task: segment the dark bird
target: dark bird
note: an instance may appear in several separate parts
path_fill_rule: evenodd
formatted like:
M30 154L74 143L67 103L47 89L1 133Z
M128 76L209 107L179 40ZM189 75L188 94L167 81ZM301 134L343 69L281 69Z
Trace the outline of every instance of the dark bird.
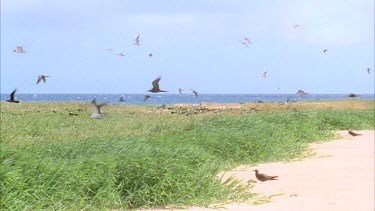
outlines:
M261 77L266 78L267 78L267 77L266 73L267 75L267 71L263 73Z
M152 89L148 90L148 92L156 93L161 92L166 92L168 91L160 90L159 86L159 82L161 79L160 75L159 77L152 82L152 87L153 85Z
M277 177L279 176L269 176L265 174L259 174L259 171L257 170L252 170L255 171L255 175L258 180L262 182L269 180L277 180Z
M135 40L134 46L135 45L140 45L140 41L139 37L141 36L138 35Z
M193 94L194 92L195 97L198 97L198 92L192 89L189 90L192 90Z
M123 96L121 96L119 100L119 102L124 102L125 101Z
M181 88L178 89L178 90L181 95L183 90L184 91L182 88Z
M350 129L348 129L348 133L353 136L360 136L363 134L356 133L354 132Z
M309 93L306 93L306 92L302 90L298 90L298 92L296 94L303 96L307 94Z
M46 78L51 76L41 75L39 75L37 81L37 85L42 79L44 83L46 82Z
M94 98L91 103L92 113L90 116L90 118L101 118L106 116L106 115L101 113L100 110L101 107L107 104L108 103L102 103L98 104L96 101L96 98Z
M12 52L21 53L26 53L26 50L25 52L21 46L16 46L16 49Z
M150 59L151 57L152 59L153 54L151 53L148 55Z
M370 74L371 72L370 73L371 69L372 68L367 68L367 73Z
M324 48L323 53L325 53L329 50L325 49Z
M151 96L149 95L145 95L143 102L144 100L144 102L151 98Z
M123 53L119 53L116 55L120 56L124 56L124 54Z
M244 40L247 41L248 44L251 44L251 41L246 37L244 37Z
M349 92L348 97L358 97L358 95L353 93L350 93Z
M17 89L15 89L10 95L10 100L5 100L8 102L14 103L18 103L21 101L15 100L15 94Z

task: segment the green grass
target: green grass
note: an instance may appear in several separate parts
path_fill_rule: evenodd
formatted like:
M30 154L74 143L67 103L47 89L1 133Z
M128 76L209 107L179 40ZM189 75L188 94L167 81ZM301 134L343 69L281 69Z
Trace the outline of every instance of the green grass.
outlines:
M227 170L242 164L253 164L266 162L291 160L305 155L307 143L333 139L332 130L356 129L374 129L374 109L370 107L362 109L310 109L304 104L304 109L294 112L284 108L278 109L276 103L261 113L245 112L246 107L235 110L221 111L220 114L208 113L188 116L165 113L159 114L155 112L156 107L115 105L103 107L103 112L107 112L109 117L101 119L89 119L89 105L80 103L27 103L13 104L1 102L1 131L0 210L43 209L71 210L116 209L124 209L158 207L184 207L192 205L204 206L231 201L243 201L253 196L245 186L232 179L222 184L216 176L222 171ZM69 112L77 113L79 116L69 116ZM146 112L152 108L154 112Z

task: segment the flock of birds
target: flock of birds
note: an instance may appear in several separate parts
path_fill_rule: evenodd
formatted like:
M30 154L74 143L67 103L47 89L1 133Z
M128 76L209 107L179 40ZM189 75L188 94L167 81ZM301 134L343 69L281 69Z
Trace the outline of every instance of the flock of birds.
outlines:
M96 99L94 98L91 103L92 114L89 116L92 118L101 118L106 116L106 114L101 113L100 108L108 103L97 103ZM161 79L160 75L159 77L152 81L152 88L148 90L148 92L155 93L164 92L168 91L160 89L159 83ZM262 182L270 180L277 180L277 176L270 176L265 174L261 174L256 168L255 173L255 175L258 180ZM21 101L15 99L15 94L17 90L15 89L10 95L10 99L5 101L13 103L18 103ZM243 40L240 40L241 44L248 48L252 43L248 37L244 37ZM42 81L46 84L46 79L51 76L39 75L37 81L37 85ZM22 46L17 46L13 52L18 53L26 53ZM353 136L359 136L363 134L353 132L351 129L348 129L348 133ZM138 35L135 39L134 45L139 46L140 44L140 36ZM302 90L298 90L296 94L301 96L309 94ZM291 105L291 101L289 98L285 104L293 107L294 111L298 110ZM267 78L268 71L264 71L261 76L263 78ZM195 97L198 97L198 92L190 88ZM158 108L159 113L167 105L163 105ZM152 97L149 95L145 95L144 102ZM301 27L298 23L292 27L296 29ZM181 95L184 90L180 87L178 91ZM120 97L119 101L121 102L125 101L124 97ZM367 68L367 73L370 74L371 72L371 68ZM121 52L116 55L121 56L126 56ZM153 54L149 52L148 57L152 58ZM326 53L329 51L325 48L322 53ZM357 95L350 93L351 98L352 97ZM106 49L112 52L113 50L112 48Z

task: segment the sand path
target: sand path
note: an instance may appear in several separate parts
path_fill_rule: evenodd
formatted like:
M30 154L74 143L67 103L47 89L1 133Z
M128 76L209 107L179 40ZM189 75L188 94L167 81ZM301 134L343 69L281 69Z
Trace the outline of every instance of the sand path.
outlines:
M256 180L253 169L259 169L261 173L265 173L269 175L278 175L279 179L274 181L268 181L263 183L257 182L251 192L261 193L257 197L265 199L270 196L271 202L258 205L250 204L229 204L216 209L193 207L184 210L250 210L284 210L291 211L310 210L314 211L319 210L337 210L370 211L374 210L374 172L375 168L374 163L374 137L375 131L366 130L368 131L355 131L363 134L362 136L352 137L345 131L340 131L341 138L333 141L319 144L310 144L311 148L316 152L315 156L300 161L288 163L270 163L259 165L255 167L241 166L225 174L232 175L244 181L251 179Z

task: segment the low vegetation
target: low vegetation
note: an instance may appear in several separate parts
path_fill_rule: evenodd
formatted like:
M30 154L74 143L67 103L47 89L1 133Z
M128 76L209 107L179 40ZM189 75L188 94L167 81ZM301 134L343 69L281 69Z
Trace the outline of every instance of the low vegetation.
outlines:
M227 105L202 104L203 108L190 108L183 112L171 112L181 110L188 105L169 106L158 114L156 106L107 105L101 110L109 115L102 119L90 119L89 103L72 102L68 103L54 103L23 102L19 104L1 103L0 205L0 210L43 209L71 210L100 209L127 209L157 207L185 207L191 205L206 206L210 204L232 201L243 201L253 196L245 185L240 185L232 178L223 184L216 176L219 172L230 169L242 164L248 164L295 159L303 156L308 143L333 139L332 131L350 128L354 130L367 129L374 129L374 100L340 100L342 101L302 102L292 103L297 111L279 103L251 103Z

